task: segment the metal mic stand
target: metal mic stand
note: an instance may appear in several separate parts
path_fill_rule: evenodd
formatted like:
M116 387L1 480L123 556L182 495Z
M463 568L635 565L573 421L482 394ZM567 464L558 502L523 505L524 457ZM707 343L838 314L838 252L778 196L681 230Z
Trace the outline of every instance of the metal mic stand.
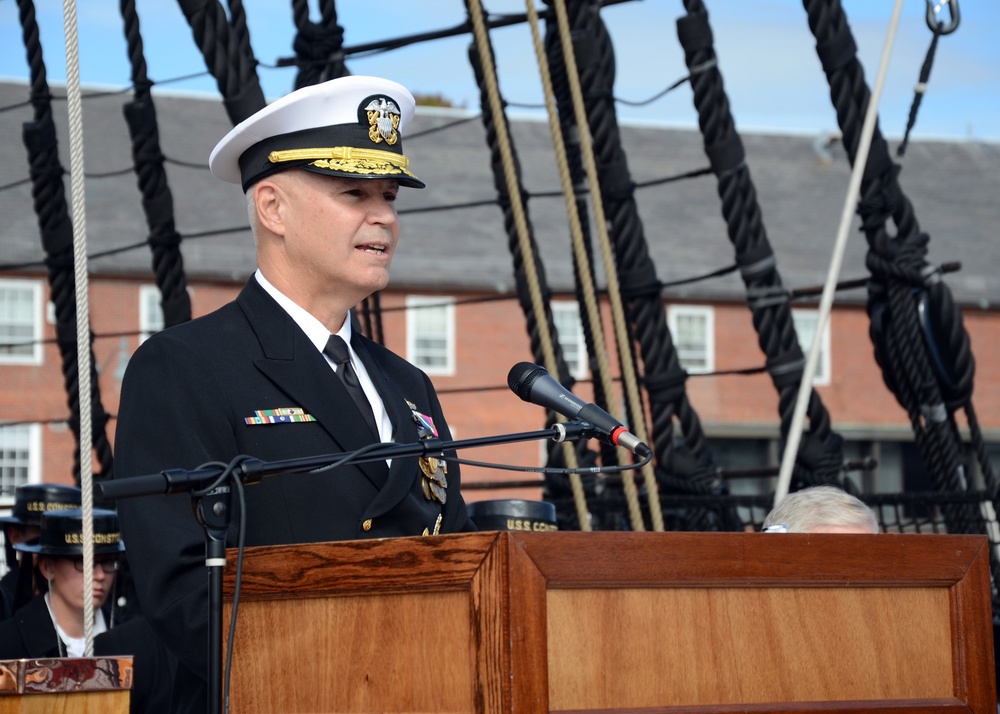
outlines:
M554 424L550 429L455 441L442 441L436 438L410 444L381 444L358 451L270 462L263 462L252 458L238 457L228 466L216 466L192 470L171 469L152 474L98 483L94 486L96 498L106 501L145 496L189 492L196 501L195 510L197 519L205 531L206 549L206 565L209 569L208 626L208 711L212 714L222 712L222 592L223 572L226 562L226 536L231 520L231 487L223 482L206 494L195 493L213 484L226 469L232 468L232 475L245 484L257 483L265 476L313 471L334 465L340 466L410 456L443 456L445 451L551 438L558 442L579 440L597 435L598 431L590 422L572 421Z
M226 538L231 519L231 487L227 484L223 484L197 499L195 511L197 519L205 532L206 554L205 564L208 569L208 665L209 669L208 690L209 712L216 713L222 709L222 637L223 629L222 614L223 610L222 587L226 556Z

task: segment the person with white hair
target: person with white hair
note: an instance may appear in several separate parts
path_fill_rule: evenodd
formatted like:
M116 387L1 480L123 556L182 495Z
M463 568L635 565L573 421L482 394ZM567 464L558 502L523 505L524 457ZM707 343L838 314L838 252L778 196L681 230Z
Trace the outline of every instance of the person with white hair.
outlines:
M842 533L875 534L880 533L880 527L874 511L861 500L838 487L830 485L820 485L806 488L787 495L767 516L763 525L763 532L814 533Z

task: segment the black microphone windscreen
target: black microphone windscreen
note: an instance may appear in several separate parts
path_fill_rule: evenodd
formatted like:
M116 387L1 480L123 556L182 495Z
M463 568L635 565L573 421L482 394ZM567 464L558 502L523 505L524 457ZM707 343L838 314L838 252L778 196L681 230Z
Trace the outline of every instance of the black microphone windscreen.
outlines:
M527 402L532 402L531 397L531 389L534 382L538 377L548 373L545 369L535 364L527 362L522 362L513 366L508 374L508 387L523 400Z
M601 432L601 438L609 443L621 446L644 458L651 454L649 447L632 434L610 414L596 404L588 404L579 399L556 380L541 366L527 362L521 362L512 367L508 374L508 387L523 400L546 408L572 420L578 418L589 422Z

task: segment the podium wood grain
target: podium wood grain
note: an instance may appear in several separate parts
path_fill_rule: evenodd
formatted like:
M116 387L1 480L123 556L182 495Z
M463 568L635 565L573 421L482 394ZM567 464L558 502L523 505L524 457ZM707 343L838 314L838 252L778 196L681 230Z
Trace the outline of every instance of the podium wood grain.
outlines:
M565 712L606 711L720 714L724 712L996 712L987 541L979 536L917 535L835 535L671 533L487 533L251 548L245 554L233 667L232 709L241 712ZM233 598L235 551L230 551L225 587L227 602Z

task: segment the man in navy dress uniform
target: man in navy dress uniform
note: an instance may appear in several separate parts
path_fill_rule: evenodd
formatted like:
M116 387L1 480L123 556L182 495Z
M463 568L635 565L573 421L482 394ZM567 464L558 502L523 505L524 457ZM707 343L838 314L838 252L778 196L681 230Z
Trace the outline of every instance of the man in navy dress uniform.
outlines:
M115 479L222 463L244 454L266 462L353 451L376 442L414 443L429 436L452 439L435 391L427 375L400 357L352 330L349 309L387 284L400 229L394 202L400 187L423 188L402 149L402 139L414 110L413 96L399 84L379 78L348 76L297 90L243 121L221 140L210 156L210 169L220 180L243 185L256 244L257 269L235 301L208 315L158 333L142 344L132 357L123 380L115 446ZM337 468L318 474L281 474L246 487L246 545L263 545L441 534L473 529L461 493L458 463L403 457ZM179 662L174 711L202 711L207 704L207 590L205 534L192 514L191 499L182 494L122 499L117 507L142 610Z

